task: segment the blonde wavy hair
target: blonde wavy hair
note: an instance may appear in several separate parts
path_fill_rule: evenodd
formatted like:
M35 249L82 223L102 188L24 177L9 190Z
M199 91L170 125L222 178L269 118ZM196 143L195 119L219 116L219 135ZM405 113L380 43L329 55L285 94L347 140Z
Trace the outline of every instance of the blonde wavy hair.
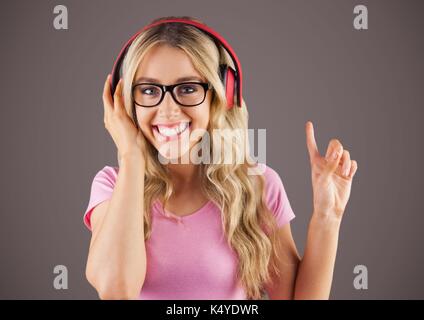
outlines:
M212 133L214 129L239 129L239 141L247 141L248 112L243 99L241 108L235 106L228 111L226 104L225 90L218 73L219 64L226 63L234 68L233 62L224 48L203 32L190 25L178 23L166 23L151 28L139 35L130 46L123 62L123 92L125 107L128 115L132 118L133 103L131 89L138 66L149 49L158 44L165 44L184 50L191 60L197 71L212 84L213 92L210 108L210 122L207 130L210 138L211 154L225 150L232 150L233 155L232 159L238 159L236 155L243 155L243 160L229 164L223 162L225 157L221 155L219 163L201 164L202 185L204 194L221 209L222 225L228 244L238 255L238 265L237 276L245 290L248 299L262 299L265 292L264 285L270 281L272 273L279 275L277 266L280 250L276 234L276 222L264 201L265 182L263 176L248 174L248 169L255 166L248 150L248 144L220 138L220 145ZM164 197L164 207L174 191L166 166L162 165L158 158L158 150L145 138L146 160L144 199L144 220L145 240L149 239L151 234L151 216L150 211L152 203L157 197ZM192 17L169 17L156 18L152 23L163 19L182 18L202 22Z

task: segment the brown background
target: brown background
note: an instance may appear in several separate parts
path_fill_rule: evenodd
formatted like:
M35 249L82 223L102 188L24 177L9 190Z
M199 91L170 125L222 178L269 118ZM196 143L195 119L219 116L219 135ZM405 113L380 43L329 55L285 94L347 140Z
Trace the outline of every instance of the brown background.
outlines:
M155 1L5 1L0 12L1 52L1 152L0 299L97 299L97 294L86 281L84 273L90 234L83 224L82 215L88 203L92 177L106 165L116 165L116 149L103 124L102 85L122 45L134 32L153 19L164 15L191 15L201 19L219 32L232 44L242 63L244 75L244 97L250 112L250 128L267 128L267 163L281 175L296 216L292 228L299 251L303 254L308 224L312 211L312 193L304 127L306 120L314 121L319 149L324 153L330 138L338 137L360 166L342 224L331 299L355 299L424 298L423 204L422 200L423 180L423 87L424 3L419 1ZM369 11L369 30L359 32L353 28L353 7L358 4L366 4ZM367 265L369 274L369 290L357 291L353 286L353 268L360 264ZM69 290L53 289L53 267L61 263L69 269ZM53 7L59 4L67 5L69 15L69 30L53 29Z

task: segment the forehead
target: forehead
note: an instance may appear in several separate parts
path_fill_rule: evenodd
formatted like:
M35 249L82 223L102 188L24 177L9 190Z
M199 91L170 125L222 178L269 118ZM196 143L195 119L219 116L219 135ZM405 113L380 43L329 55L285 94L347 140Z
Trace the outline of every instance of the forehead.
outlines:
M135 79L143 77L156 79L162 83L172 83L177 79L184 77L197 77L201 79L205 79L195 68L190 58L182 49L161 44L163 45L156 45L149 50L143 58L136 71Z

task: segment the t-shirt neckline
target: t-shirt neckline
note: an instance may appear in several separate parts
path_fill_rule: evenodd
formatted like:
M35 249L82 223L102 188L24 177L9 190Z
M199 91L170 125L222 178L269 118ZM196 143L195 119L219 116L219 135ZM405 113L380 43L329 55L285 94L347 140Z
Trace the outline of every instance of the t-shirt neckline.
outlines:
M214 203L210 200L207 201L203 206L191 213L183 216L176 215L176 214L164 208L161 201L157 198L154 202L156 206L160 213L167 217L173 217L180 221L184 220L188 220L198 216L202 213L207 211Z

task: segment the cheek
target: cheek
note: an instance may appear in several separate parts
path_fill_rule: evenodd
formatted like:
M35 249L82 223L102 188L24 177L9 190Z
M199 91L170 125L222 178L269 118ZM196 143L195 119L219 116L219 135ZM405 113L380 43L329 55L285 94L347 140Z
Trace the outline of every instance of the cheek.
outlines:
M152 135L150 123L153 118L154 114L153 112L147 109L143 108L137 108L136 111L137 118L138 124L144 136L147 137L152 143Z
M210 113L209 112L209 105L206 105L196 110L191 114L189 114L190 117L194 120L195 120L197 128L198 127L205 128L208 126Z

